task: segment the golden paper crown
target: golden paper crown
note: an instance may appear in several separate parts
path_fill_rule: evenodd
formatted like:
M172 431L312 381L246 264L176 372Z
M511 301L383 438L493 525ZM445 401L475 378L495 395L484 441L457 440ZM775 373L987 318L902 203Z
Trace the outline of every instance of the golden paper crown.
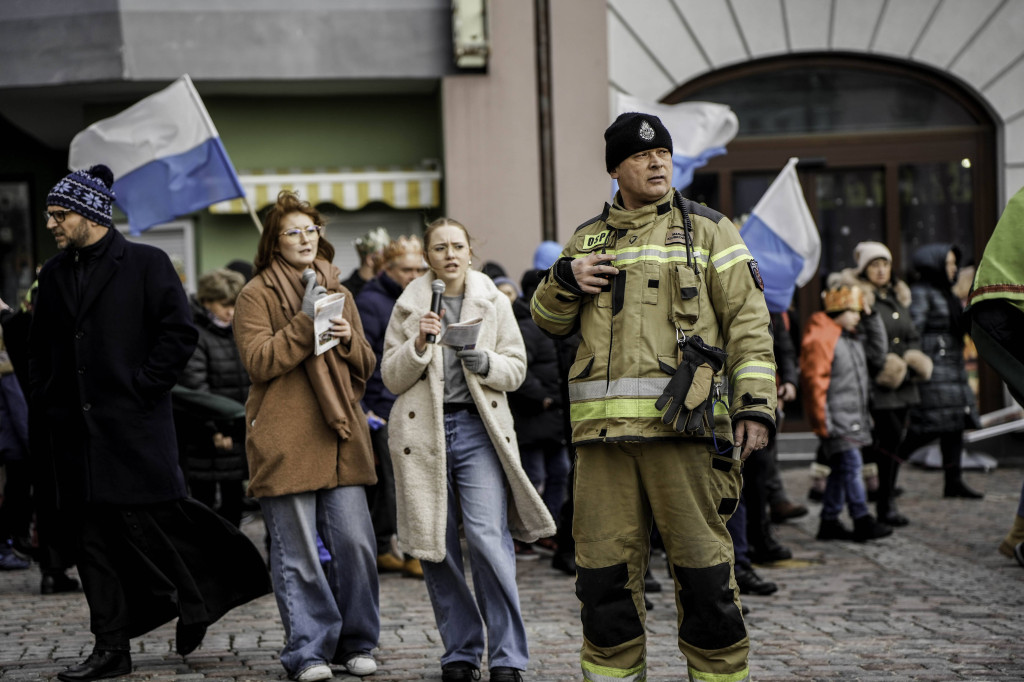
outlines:
M829 313L850 310L859 312L863 310L863 293L858 287L838 286L829 289L823 293L825 311Z

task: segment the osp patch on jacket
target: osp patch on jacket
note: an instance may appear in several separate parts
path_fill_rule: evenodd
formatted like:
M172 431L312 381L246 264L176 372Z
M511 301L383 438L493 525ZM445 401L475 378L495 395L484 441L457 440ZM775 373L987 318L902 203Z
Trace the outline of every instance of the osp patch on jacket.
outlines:
M604 230L598 233L586 235L583 237L583 241L580 247L580 252L588 252L600 247L607 245L611 236L611 232L607 230Z

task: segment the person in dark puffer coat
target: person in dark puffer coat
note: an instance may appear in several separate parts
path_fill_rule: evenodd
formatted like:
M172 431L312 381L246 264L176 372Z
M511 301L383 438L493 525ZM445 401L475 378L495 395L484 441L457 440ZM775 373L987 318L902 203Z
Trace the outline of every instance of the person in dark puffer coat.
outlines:
M914 253L912 263L917 279L911 286L912 301L909 308L912 319L921 336L921 349L934 362L931 378L919 385L920 402L911 408L909 433L900 451L904 459L917 449L934 440L939 439L944 471L944 496L977 499L983 495L968 487L962 479L961 460L964 429L978 427L980 423L974 394L968 383L964 359L964 335L968 330L961 303L951 290L959 266L960 250L955 246L940 243L923 246Z
M191 297L194 323L200 332L197 346L180 377L179 384L185 388L230 399L243 406L248 397L250 378L243 365L235 342L232 328L235 300L246 281L242 275L232 270L220 269L203 274L199 279L197 294ZM182 463L193 497L214 509L219 486L221 501L217 512L236 527L240 524L244 497L243 481L249 476L244 447L244 419L229 421L197 417L194 411L183 409L182 395L175 394L175 422L180 435L179 444L183 454Z
M888 342L888 350L882 370L871 379L871 414L874 422L872 445L864 450L864 459L877 465L879 482L875 500L878 520L894 527L906 526L910 521L896 508L894 492L900 466L899 451L907 432L909 408L920 401L918 383L931 377L933 362L920 348L920 334L915 326L909 310L912 299L911 290L903 280L893 277L891 251L881 242L867 241L856 245L854 252L856 267L842 270L842 282L850 286L856 285L871 293L873 308L883 322Z
M523 467L531 481L538 489L553 518L557 518L565 500L570 466L565 436L558 343L546 335L531 318L530 300L546 270L532 270L525 272L521 280L523 295L514 301L512 307L526 347L527 355L526 377L521 387L507 396L513 414ZM545 544L554 549L553 541Z

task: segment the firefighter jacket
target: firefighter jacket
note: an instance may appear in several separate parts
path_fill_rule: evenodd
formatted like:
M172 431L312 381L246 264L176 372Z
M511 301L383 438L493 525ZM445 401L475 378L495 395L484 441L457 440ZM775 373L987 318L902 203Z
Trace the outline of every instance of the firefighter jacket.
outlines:
M654 406L680 361L678 339L697 334L706 344L724 349L729 354L724 369L715 376L713 391L722 396L715 404L715 440L720 451L733 442L732 420L753 419L773 430L776 402L775 369L767 308L757 266L732 222L717 212L687 200L673 191L654 203L632 211L607 203L601 215L579 227L533 296L531 310L534 321L549 334L560 338L579 331L582 340L569 373L570 411L574 443L657 440L684 437L662 421L662 411ZM612 264L619 271L599 295L584 294L577 286L570 262L596 251L616 255ZM710 430L701 439L712 440Z

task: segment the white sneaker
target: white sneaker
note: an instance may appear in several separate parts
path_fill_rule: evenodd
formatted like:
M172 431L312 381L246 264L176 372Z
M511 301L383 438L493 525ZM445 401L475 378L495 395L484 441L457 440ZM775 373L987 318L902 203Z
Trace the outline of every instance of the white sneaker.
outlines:
M373 674L377 669L377 665L373 657L369 654L361 653L353 656L344 662L344 666L349 674L361 677Z
M303 670L295 679L298 682L318 682L324 680L332 679L334 675L330 667L325 664L315 664Z

